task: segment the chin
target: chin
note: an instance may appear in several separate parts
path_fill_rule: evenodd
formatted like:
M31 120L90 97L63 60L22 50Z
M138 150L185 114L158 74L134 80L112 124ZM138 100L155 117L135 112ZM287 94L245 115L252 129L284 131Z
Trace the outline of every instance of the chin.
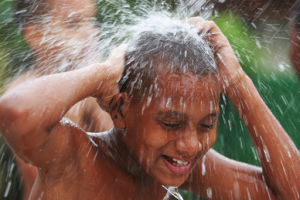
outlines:
M177 187L181 186L186 180L187 179L182 179L184 180L174 180L166 181L166 180L161 184L165 186Z
M164 174L164 175L159 176L157 180L163 185L167 186L178 187L181 185L187 180L188 176L188 175L169 176L168 176Z
M161 159L157 165L153 168L148 171L148 175L154 179L162 185L169 186L178 187L184 183L186 181L190 174L191 170L191 166L187 166L187 169L182 170L172 169L174 168L169 168L165 162Z

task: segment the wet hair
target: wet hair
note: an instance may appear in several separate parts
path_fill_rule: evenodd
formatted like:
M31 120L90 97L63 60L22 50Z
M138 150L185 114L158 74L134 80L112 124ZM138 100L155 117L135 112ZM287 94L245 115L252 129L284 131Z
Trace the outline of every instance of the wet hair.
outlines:
M292 8L294 15L292 20L292 24L300 34L300 0L297 0L294 4Z
M130 98L137 100L141 100L141 97L145 97L148 91L149 95L156 88L155 84L157 77L157 72L162 70L168 72L179 74L183 74L190 72L197 76L203 76L217 73L217 69L212 51L208 44L199 36L195 33L191 31L189 26L185 25L181 24L170 25L172 26L160 31L161 28L154 27L150 30L144 31L138 34L129 45L125 55L124 71L118 85L120 92L128 92L132 97Z
M47 15L49 11L48 12L48 7L49 5L48 0L14 0L14 5L13 3L14 11L14 17L15 21L19 26L21 29L25 26L24 25L30 22L34 22L36 23L42 20L44 15Z

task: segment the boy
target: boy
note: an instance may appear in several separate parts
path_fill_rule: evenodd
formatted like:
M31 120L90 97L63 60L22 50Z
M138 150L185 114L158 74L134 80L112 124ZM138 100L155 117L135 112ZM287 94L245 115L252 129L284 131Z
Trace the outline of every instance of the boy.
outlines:
M115 50L106 62L77 70L41 77L10 88L0 99L0 129L9 144L20 157L38 167L38 175L31 195L31 199L162 199L166 193L162 185L180 187L210 199L299 199L300 182L296 179L299 172L299 152L293 143L261 99L254 86L242 70L227 40L213 22L204 22L198 18L193 18L188 21L192 26L183 25L170 21L168 27L159 28L155 26L152 30L141 34L130 45L125 55L125 65L123 73L123 64L122 48ZM218 103L221 90L234 104L246 126L257 150L262 169L227 159L210 149L216 138L216 125L219 112ZM107 132L98 134L88 134L62 116L77 102L90 96L95 97L101 106L110 113L114 127ZM213 56L208 46L197 34L205 34L205 39L211 43L215 51ZM119 83L119 94L117 82L124 72Z

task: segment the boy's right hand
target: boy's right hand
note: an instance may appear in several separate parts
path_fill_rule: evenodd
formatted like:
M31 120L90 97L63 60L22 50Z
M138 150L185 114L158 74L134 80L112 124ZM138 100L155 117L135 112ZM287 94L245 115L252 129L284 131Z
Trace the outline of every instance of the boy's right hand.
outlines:
M104 84L106 85L96 94L94 96L97 100L98 103L103 110L108 111L111 100L119 91L118 86L118 82L120 79L122 75L124 67L124 55L128 45L124 44L112 50L109 56L105 62L104 63L105 69L103 69L107 77L107 79Z

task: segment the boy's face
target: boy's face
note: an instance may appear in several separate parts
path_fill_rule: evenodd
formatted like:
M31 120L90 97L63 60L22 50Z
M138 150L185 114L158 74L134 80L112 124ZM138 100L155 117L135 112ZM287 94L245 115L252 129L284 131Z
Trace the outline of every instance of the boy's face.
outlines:
M95 24L96 7L93 0L55 0L53 1L48 1L49 3L48 9L50 14L45 17L43 23L35 26L37 31L40 33L39 37L33 37L32 39L34 44L33 48L41 53L44 53L50 57L59 61L64 59L66 61L72 64L83 60L88 61L95 57L98 33Z
M211 75L198 78L190 73L183 75L178 75L167 73L159 75L157 83L160 85L161 91L147 96L140 105L131 105L130 110L135 110L136 112L125 116L127 131L124 140L127 147L135 160L139 162L144 170L153 178L164 185L173 186L179 186L186 180L191 171L197 163L213 145L216 139L216 125L219 113L219 108L218 106L220 93L218 77Z

